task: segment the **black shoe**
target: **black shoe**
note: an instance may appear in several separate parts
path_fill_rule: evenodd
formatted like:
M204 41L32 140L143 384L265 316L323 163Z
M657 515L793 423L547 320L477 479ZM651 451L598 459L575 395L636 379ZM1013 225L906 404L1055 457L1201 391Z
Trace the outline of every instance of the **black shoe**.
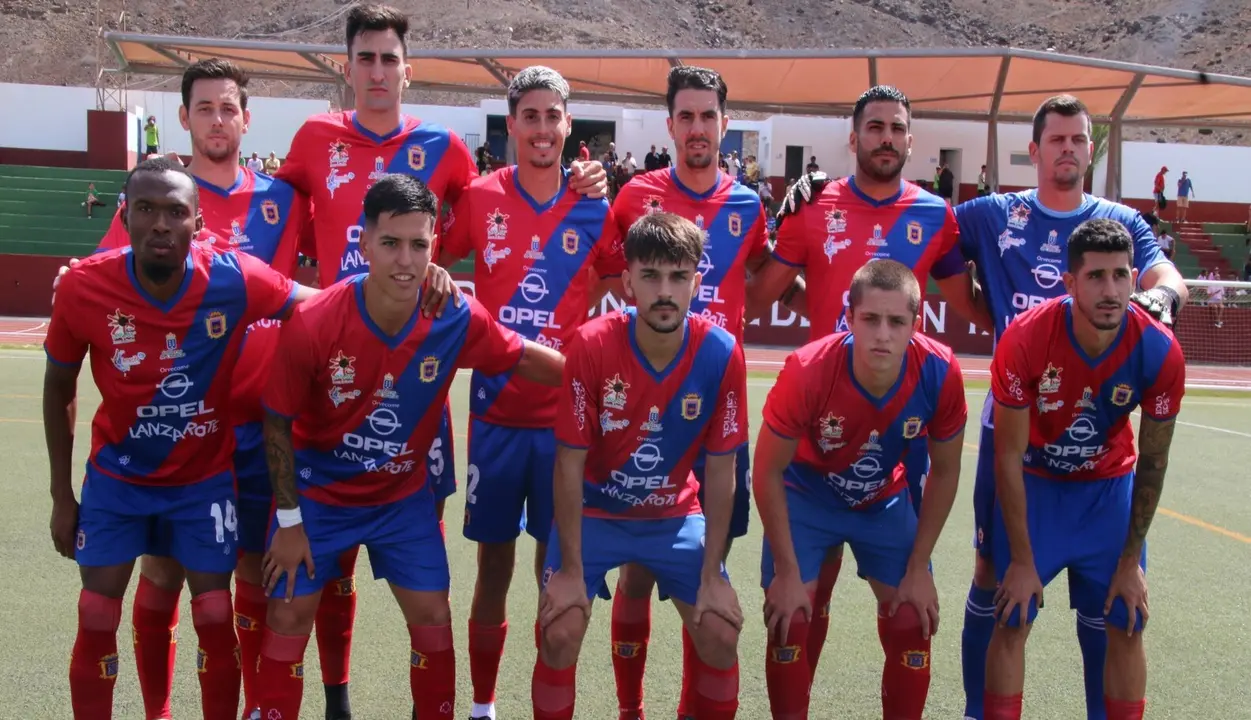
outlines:
M352 720L349 695L349 684L345 683L341 685L324 685L326 703L325 720Z

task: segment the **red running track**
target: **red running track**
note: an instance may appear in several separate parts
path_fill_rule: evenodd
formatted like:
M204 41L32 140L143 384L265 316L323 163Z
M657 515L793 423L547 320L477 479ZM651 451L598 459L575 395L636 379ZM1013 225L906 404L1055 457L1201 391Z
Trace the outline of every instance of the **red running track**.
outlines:
M1205 386L1235 389L1251 390L1251 368L1241 367L1203 366L1190 365L1187 369L1187 386ZM40 346L45 338L48 321L35 318L0 318L0 344ZM749 346L746 350L749 369L757 371L778 371L790 350L785 348ZM990 358L978 356L960 356L960 364L966 376L977 379L988 379Z

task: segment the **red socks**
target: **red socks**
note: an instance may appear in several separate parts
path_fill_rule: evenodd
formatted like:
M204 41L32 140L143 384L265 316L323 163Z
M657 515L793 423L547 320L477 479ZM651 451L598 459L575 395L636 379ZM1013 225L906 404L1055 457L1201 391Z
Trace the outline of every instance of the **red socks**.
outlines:
M294 636L280 635L267 628L263 632L263 637L258 674L258 702L262 718L298 718L303 694L303 681L304 671L303 658L309 639L308 635Z
M503 653L508 626L507 622L497 625L487 625L479 624L470 619L468 624L469 632L468 646L471 680L473 691L473 703L486 705L495 702L499 668Z
M147 719L171 717L171 697L177 645L176 632L179 621L179 603L181 587L173 591L162 589L141 573L132 610L133 640L138 678Z
M683 666L682 682L677 714L679 718L694 716L693 710L696 706L693 688L693 682L695 674L695 665L698 661L698 655L693 640L684 624L682 631L683 647Z
M692 665L694 702L698 710L692 714L700 720L734 720L738 707L739 679L739 667L737 661L732 667L722 670L710 667L701 660L697 653L692 652Z
M927 699L931 676L930 660L931 640L922 637L920 619L914 606L905 603L899 606L893 618L888 616L889 604L880 604L878 612L878 629L885 655L881 692L884 717L890 720L921 720Z
M108 720L112 717L113 695L118 672L117 631L121 622L122 600L81 590L78 606L78 630L70 662L69 681L74 720Z
M323 589L315 621L315 628L323 685L343 685L349 681L350 667L350 653L357 598L353 575L329 582ZM352 551L351 555L354 566L356 553Z
M1117 700L1104 695L1104 702L1108 720L1142 720L1145 712L1145 700L1131 701Z
M808 707L811 677L804 646L807 639L811 637L811 628L798 613L792 618L785 645L778 646L774 633L769 632L765 672L772 717L776 720L805 720L808 716Z
M1020 720L1022 715L1022 694L1008 695L997 695L985 690L983 705L983 720Z
M242 581L236 576L234 603L236 629L239 643L244 702L244 709L249 710L259 706L258 693L259 662L267 609L267 600L262 587Z
M829 627L829 608L834 587L841 569L842 557L841 552L837 557L824 563L820 570L813 605L813 613L806 645L810 675L810 682L814 679L821 654L823 650Z
M572 720L574 716L574 707L576 696L576 664L561 670L552 669L544 662L541 653L537 659L532 677L532 700L534 720Z
M410 667L410 685L413 698L416 720L450 719L454 716L456 668L451 625L424 626L408 625L411 642Z
M235 720L238 716L240 677L239 645L232 620L233 616L230 590L216 590L194 597L191 604L193 620L198 640L197 667L201 689L204 720Z
M643 705L643 690L646 661L651 625L651 594L644 598L630 598L618 587L613 599L611 625L612 661L620 713L641 712Z

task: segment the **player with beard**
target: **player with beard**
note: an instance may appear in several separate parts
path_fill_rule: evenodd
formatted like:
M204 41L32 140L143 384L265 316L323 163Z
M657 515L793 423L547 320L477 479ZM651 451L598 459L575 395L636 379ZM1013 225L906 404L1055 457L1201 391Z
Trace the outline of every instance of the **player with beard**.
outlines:
M498 322L530 340L562 352L586 319L591 292L604 278L618 278L624 269L617 226L606 200L582 197L568 189L570 174L559 163L572 120L567 109L569 84L553 69L537 66L524 69L513 78L508 89L508 129L516 144L518 163L471 182L446 219L440 257L445 266L467 256L475 257L475 297ZM557 416L558 389L539 386L510 371L501 375L473 374L470 390L470 425L464 536L479 544L477 577L469 619L469 657L474 696L470 720L494 720L496 685L508 627L506 602L515 563L515 541L523 528L536 540L535 577L539 582L552 525L552 480L556 449L553 428Z
M1089 112L1077 98L1063 94L1045 100L1034 115L1030 153L1037 170L1037 189L977 198L956 207L964 256L975 265L997 339L1021 312L1065 293L1066 248L1070 235L1081 223L1094 218L1112 218L1130 230L1133 240L1132 263L1137 272L1139 290L1130 300L1168 326L1188 296L1182 276L1162 252L1151 231L1137 210L1086 194L1083 185L1093 150ZM981 720L987 649L995 626L994 597L997 586L991 555L994 546L995 440L991 397L984 406L974 497L975 535L975 569L967 600L962 641L966 717ZM1070 602L1076 613L1077 634L1085 669L1086 704L1088 720L1105 719L1103 670L1107 641L1102 601L1092 600L1084 607L1078 599L1093 596L1082 592L1079 583L1070 583Z
M1043 588L1062 571L1069 571L1071 603L1082 612L1097 612L1106 623L1103 706L1108 720L1142 720L1148 672L1142 632L1148 619L1146 539L1163 487L1175 423L1185 389L1185 360L1174 334L1129 298L1135 290L1134 241L1124 225L1112 218L1093 218L1078 225L1067 238L1067 267L1062 277L1069 297L1051 299L1017 317L999 338L991 368L994 403L994 460L993 559L998 589L993 600L998 621L987 653L983 716L988 720L1019 720L1022 715L1026 641L1043 599ZM1134 410L1142 409L1136 448L1130 420Z
M756 270L767 257L766 217L758 195L718 169L719 148L729 123L725 111L728 89L720 74L702 67L682 66L670 70L666 98L669 112L668 129L678 153L678 164L634 177L619 193L612 207L623 236L639 218L658 212L675 213L693 222L704 232L705 240L700 260L701 283L691 301L691 311L729 331L741 345L744 337L747 273ZM620 718L627 720L642 716L644 671L651 624L651 595L656 582L645 569L633 564L622 567L612 608L613 667L617 685ZM736 457L736 488L727 552L734 538L746 535L750 515L749 454L745 445ZM678 709L679 718L690 715L692 667L697 658L689 633L683 633L683 689ZM703 493L704 459L697 458L694 467ZM745 387L734 398L739 404L746 400Z
M946 201L900 177L912 146L910 102L899 90L888 86L875 86L864 93L854 105L850 146L858 164L852 176L818 186L807 205L794 206L794 190L787 195L790 203L780 215L777 242L770 259L748 284L748 305L764 309L780 297L786 303L805 307L810 323L810 341L847 328L845 313L852 276L867 262L877 259L893 259L912 269L922 289L931 275L937 282L944 298L959 315L983 327L990 327L989 319L974 301L977 290L961 256L955 218ZM805 657L814 676L829 624L829 603L841 565L842 545L830 550L816 587ZM919 511L929 461L926 442L911 443L904 459L912 504ZM800 299L788 289L802 269L809 292Z

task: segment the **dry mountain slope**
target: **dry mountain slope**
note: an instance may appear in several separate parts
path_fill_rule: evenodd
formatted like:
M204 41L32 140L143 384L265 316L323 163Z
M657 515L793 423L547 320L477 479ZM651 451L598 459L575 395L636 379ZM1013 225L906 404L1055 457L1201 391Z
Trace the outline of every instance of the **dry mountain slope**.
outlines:
M1015 46L1178 67L1244 75L1251 74L1251 4L1245 0L820 0L467 0L391 0L414 18L413 44L430 47L687 48L726 48ZM52 84L92 85L95 64L95 8L91 0L0 0L0 81ZM340 38L342 23L336 16L350 4L341 0L127 0L129 31L221 37L266 37L300 41L334 42ZM1249 142L1251 134L1223 132L1205 136L1169 131L1133 130L1130 137L1180 137L1201 142ZM328 96L326 89L273 83L257 90L274 95ZM116 20L122 0L99 0L107 16ZM457 96L421 97L424 102L474 101ZM136 83L149 86L157 80L137 77Z

